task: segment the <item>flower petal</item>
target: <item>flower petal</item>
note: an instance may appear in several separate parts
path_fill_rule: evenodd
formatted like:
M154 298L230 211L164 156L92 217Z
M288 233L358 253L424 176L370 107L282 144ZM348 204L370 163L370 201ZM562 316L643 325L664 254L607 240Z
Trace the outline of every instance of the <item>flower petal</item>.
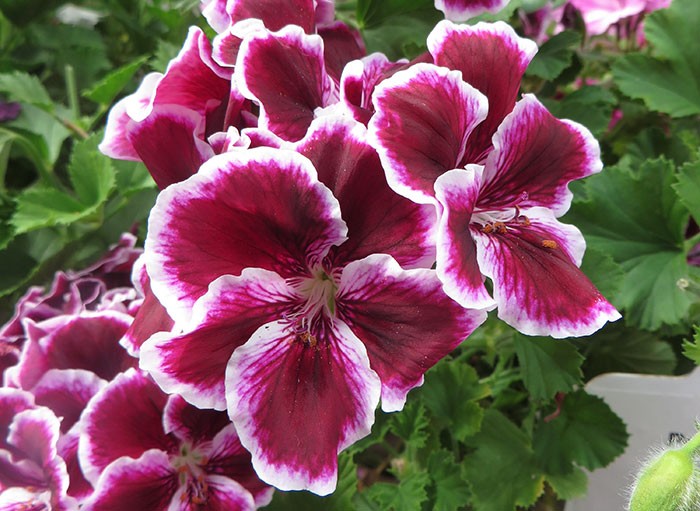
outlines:
M517 203L522 207L542 206L551 209L557 217L563 215L570 206L572 194L567 187L570 182L598 172L603 168L598 143L585 127L572 121L560 120L552 116L534 95L526 94L516 105L512 113L506 117L493 138L494 151L489 155L484 169L479 204L484 209L502 209Z
M482 273L492 279L499 318L525 334L548 336L556 338L585 336L593 333L607 322L619 319L620 315L578 268L585 244L582 236L576 227L558 222L549 210L542 208L534 208L523 212L529 219L529 226L509 226L506 233L486 234L472 227L472 231L477 247L477 257Z
M180 440L194 444L210 440L223 428L231 423L225 412L196 408L190 404L178 395L170 395L165 407L163 417L163 424L165 433L172 433Z
M194 174L205 161L215 154L213 150L203 139L205 134L205 119L203 115L180 105L155 105L147 118L139 122L131 121L127 127L127 137L140 159L145 164L158 187L162 189L173 183L181 181Z
M9 444L19 450L28 459L34 462L39 467L48 467L57 455L57 450L56 446L59 436L60 421L46 406L20 411L15 417L9 429L7 439Z
M288 25L300 26L306 33L311 34L315 31L315 0L286 0L282 2L278 0L229 0L227 8L233 23L249 18L254 18L262 20L266 28L272 31L277 31Z
M149 449L158 449L166 452L172 447L174 440L166 435L163 429L162 416L167 397L153 382L140 372L131 369L119 375L97 394L90 402L83 415L84 434L80 437L79 448L80 463L86 477L91 483L96 484L102 471L115 460L123 456L137 458Z
M338 83L344 68L347 63L365 56L366 50L361 36L357 30L351 28L346 24L341 21L336 22L318 29L318 33L324 41L324 62L329 75Z
M245 267L257 267L276 271L283 276L292 276L296 267L321 261L331 246L344 241L347 229L341 218L338 203L329 190L318 181L316 171L308 159L291 151L267 148L256 148L250 150L218 155L207 162L196 175L161 192L149 218L149 230L145 245L146 264L153 291L176 322L186 320L196 299L203 295L211 282L223 274L238 275Z
M252 466L250 453L244 449L233 424L229 425L220 430L211 443L211 450L207 452L207 462L204 470L209 473L221 474L238 482L252 494L258 507L263 507L271 501L274 489L260 480Z
M306 489L320 495L331 493L335 488L337 480L337 453L369 433L374 417L374 410L379 399L380 383L376 373L370 369L365 349L361 343L341 320L329 326L324 336L315 347L299 341L286 322L269 323L256 331L249 342L235 351L227 368L226 387L229 413L239 433L242 444L252 453L253 465L261 479L283 490Z
M8 449L9 445L6 440L10 425L17 414L24 410L35 408L34 397L31 393L19 389L4 387L0 387L0 450Z
M428 48L434 59L436 65L443 66L462 72L462 79L487 96L489 108L488 115L482 124L477 127L471 137L464 158L464 163L481 163L491 145L491 137L503 119L514 107L524 72L537 50L537 45L532 41L519 37L511 27L504 22L488 23L481 22L472 26L466 25L457 25L445 20L438 23L428 37Z
M457 346L478 326L486 319L486 313L482 311L465 310L444 294L441 284L434 271L425 269L403 270L394 259L387 255L377 254L347 265L342 274L337 297L339 315L366 347L372 369L380 376L382 387L382 410L389 412L403 408L408 391L422 384L424 373Z
M427 205L418 205L389 189L382 166L374 149L367 144L365 127L350 119L337 116L324 116L313 122L306 137L296 145L296 150L311 160L319 174L319 180L329 187L340 204L342 215L348 227L348 240L334 250L334 259L345 262L360 259L373 253L386 253L392 255L403 267L429 267L435 259L433 229L436 221L434 207Z
M222 276L210 285L208 293L196 303L191 326L185 333L159 333L150 338L141 348L141 368L149 372L164 391L181 395L189 402L200 408L214 408L223 411L226 407L224 381L227 363L234 350L248 341L250 337L261 325L281 318L285 312L285 304L291 301L295 293L280 276L265 270L248 268L243 271L240 277Z
M415 64L408 69L397 73L377 86L374 92L373 101L376 113L369 123L368 141L376 148L386 171L389 184L395 191L418 203L434 203L434 183L438 176L460 164L467 146L467 140L473 130L486 116L488 106L484 95L463 81L459 72L428 64Z
M257 508L251 494L237 482L224 476L218 475L206 475L200 483L205 489L205 496L196 495L194 499L189 493L190 489L186 486L181 486L175 494L167 511L199 511L203 509L210 511L252 511Z
M285 140L294 141L303 137L314 116L315 108L326 106L330 101L334 86L325 69L323 41L319 35L306 35L301 27L289 25L276 32L255 32L244 40L239 50L234 77L242 94L260 104L260 126L270 130Z
M479 197L480 179L480 168L469 168L468 170L454 169L439 177L435 184L436 196L443 208L438 227L437 256L436 268L438 277L442 281L445 292L464 307L489 310L495 308L495 303L484 285L484 278L479 267L476 256L476 246L470 234L469 229L473 212Z
M137 459L126 457L119 458L106 467L96 486L95 491L89 500L84 503L81 509L85 511L166 511L172 498L179 486L176 472L170 465L168 457L165 453L156 449L152 449L145 452Z
M508 0L435 0L435 8L445 13L445 18L457 22L463 22L486 12L495 13L502 9L508 2Z

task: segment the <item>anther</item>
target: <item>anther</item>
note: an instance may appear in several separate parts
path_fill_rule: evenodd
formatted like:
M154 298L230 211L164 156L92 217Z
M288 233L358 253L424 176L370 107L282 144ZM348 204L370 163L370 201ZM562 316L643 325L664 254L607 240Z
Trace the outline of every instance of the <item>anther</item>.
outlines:
M508 232L506 224L502 222L494 222L494 227L499 234L505 234Z
M482 225L481 231L486 234L490 234L494 229L493 230L493 225L489 223L488 223L483 226Z
M544 239L541 243L544 248L552 249L556 249L558 248L558 244L553 240Z

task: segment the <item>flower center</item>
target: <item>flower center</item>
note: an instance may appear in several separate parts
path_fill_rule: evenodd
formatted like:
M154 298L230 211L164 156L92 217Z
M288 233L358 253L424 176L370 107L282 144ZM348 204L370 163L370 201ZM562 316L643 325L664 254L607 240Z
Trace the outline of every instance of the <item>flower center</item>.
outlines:
M303 305L296 313L288 315L286 319L294 322L295 340L313 348L318 348L318 340L313 332L318 332L317 326L320 321L327 320L332 323L336 315L336 307L337 279L332 270L326 270L322 265L316 265L310 271L311 277L292 279L290 283L296 290L303 300Z
M187 443L183 443L180 448L178 455L171 457L171 463L178 473L180 485L186 487L180 497L181 502L188 502L195 505L203 505L207 503L208 493L208 485L205 479L205 473L201 466L207 463L207 458Z

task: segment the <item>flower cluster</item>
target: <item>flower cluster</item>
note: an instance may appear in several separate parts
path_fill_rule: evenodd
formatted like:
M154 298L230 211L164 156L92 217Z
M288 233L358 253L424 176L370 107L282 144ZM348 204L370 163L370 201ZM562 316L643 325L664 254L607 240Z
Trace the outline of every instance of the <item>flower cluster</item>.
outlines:
M161 190L150 216L143 258L133 274L141 298L126 319L109 308L99 314L81 310L77 319L24 320L21 325L28 333L19 364L5 371L17 407L8 430L9 456L25 455L18 431L41 423L47 449L25 456L45 473L40 489L54 499L83 498L84 509L252 509L270 501L269 484L283 490L306 489L323 496L336 489L338 453L370 432L379 402L384 411L402 410L408 391L422 384L424 373L453 350L485 320L489 310L525 335L586 336L620 316L579 269L585 246L581 232L557 220L572 203L568 183L602 170L597 142L582 125L554 118L532 94L518 98L521 78L537 47L504 23L461 25L445 20L428 37L428 52L410 62L367 53L357 32L334 18L332 1L208 0L201 2L204 15L217 34L211 42L200 28L192 28L182 49L164 73L152 73L111 111L101 150L111 157L143 161ZM50 421L36 389L54 369L88 372L80 382L81 416L55 409L64 422ZM99 356L79 365L58 364L51 347L63 343L62 354L79 338L55 333L73 322L85 322ZM76 451L82 486L72 494L55 463L63 437ZM455 20L500 7L503 2L444 1L435 4ZM80 428L80 441L70 434L69 426ZM93 347L76 350L89 357Z

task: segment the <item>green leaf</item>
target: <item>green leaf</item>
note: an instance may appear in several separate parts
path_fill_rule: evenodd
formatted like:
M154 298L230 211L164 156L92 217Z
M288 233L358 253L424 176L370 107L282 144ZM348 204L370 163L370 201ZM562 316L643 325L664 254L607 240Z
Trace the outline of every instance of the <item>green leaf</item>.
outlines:
M142 56L127 64L111 72L83 93L83 96L97 103L106 105L111 103L122 90L127 85L134 75L149 58L145 56Z
M15 239L5 248L0 251L0 260L4 263L0 265L0 296L6 296L14 291L23 284L26 280L36 269L39 262L26 253L24 240Z
M145 166L142 162L138 162L123 160L113 160L112 163L115 169L116 175L116 187L121 195L127 196L140 191L157 188L155 182Z
M36 155L38 167L44 167L48 172L52 169L61 152L65 140L69 137L70 133L59 120L39 107L23 103L21 112L18 118L4 124L6 128L10 129L33 146L32 152Z
M95 208L103 203L107 198L115 183L115 172L110 159L100 153L97 148L99 141L97 136L93 136L87 140L77 143L74 147L68 169L69 178L77 196L84 206Z
M692 342L688 340L684 340L683 345L683 354L697 365L700 366L700 326L695 324L694 329L694 334Z
M696 161L687 163L680 168L678 176L678 182L673 186L681 201L691 213L696 222L700 223L700 161Z
M624 272L621 266L615 262L610 255L594 248L588 248L585 253L581 268L582 272L589 278L598 289L602 295L610 299L619 292L624 276Z
M650 109L667 113L675 117L700 114L700 40L697 36L697 28L700 23L700 4L695 0L674 0L669 9L658 10L645 18L645 37L652 48L654 57L641 54L628 55L618 60L613 67L613 77L622 91L633 98L643 99Z
M439 363L426 374L425 382L418 392L425 404L443 428L447 428L457 440L463 440L479 431L484 410L475 402L490 395L490 389L485 385L480 383L476 371L470 366L463 362L446 360Z
M384 511L421 511L423 502L427 500L428 497L426 489L430 482L430 478L426 472L414 472L399 482L398 485L386 483L377 483L373 485L365 491L356 495L355 501L358 511L365 509L374 509ZM357 505L364 500L369 500L379 507L370 507Z
M455 461L452 453L445 450L437 450L432 452L428 460L428 471L434 483L435 489L435 499L433 511L457 511L463 508L469 500L471 495L467 482L462 478L459 465Z
M591 470L606 466L622 453L627 444L628 434L624 423L601 398L588 394L583 389L566 396L557 417L548 422L541 422L534 432L534 448L543 470L548 474L566 474L572 472L574 463Z
M534 400L549 400L558 392L567 392L582 381L581 365L584 360L573 345L566 341L542 337L528 337L521 335L515 335L515 347L523 376L523 382Z
M558 496L560 498L564 500L570 500L585 496L587 490L588 478L585 472L578 467L574 467L574 470L568 474L558 474L546 476L546 480Z
M527 74L539 77L548 80L554 80L565 69L570 65L576 48L581 43L581 36L577 32L571 31L564 31L548 39L540 48L538 52L530 63L527 69Z
M357 5L357 21L361 28L369 28L383 24L390 19L392 24L396 15L413 14L424 11L430 10L436 15L441 15L435 10L433 0L358 0Z
M66 225L80 219L85 208L78 200L58 190L50 188L34 188L24 190L17 198L17 207L12 219L12 223L17 233L20 234L44 227L56 225Z
M485 412L481 430L473 439L474 452L466 458L462 465L464 478L470 482L473 494L474 508L480 511L512 511L517 506L527 507L534 503L543 490L543 477L535 462L534 454L527 436L503 415L492 408Z
M560 101L548 100L544 102L554 116L576 121L584 125L596 136L602 135L608 128L613 110L617 101L614 95L609 91L599 86L585 86L565 96Z
M10 100L35 105L43 109L48 110L52 108L53 103L46 89L37 77L20 71L15 71L11 73L0 74L0 92L6 94Z
M368 52L381 52L391 59L397 59L405 57L414 57L426 48L426 40L428 35L437 21L434 9L422 12L417 15L403 14L397 14L385 25L374 26L363 29L362 33Z
M423 403L416 401L407 403L402 411L391 414L390 430L395 434L403 439L407 444L416 449L425 446L428 436L429 421Z
M678 279L688 277L690 270L687 265L683 246L688 214L672 187L675 177L673 164L663 158L644 162L634 173L622 167L611 167L585 181L584 192L586 199L575 201L565 219L582 229L588 245L611 256L626 272L618 296L612 301L619 307L624 308L627 322L645 329L654 330L665 324L675 324L685 316L692 302L691 297L677 286Z
M610 372L623 372L653 374L672 374L677 363L675 354L670 344L651 333L627 327L623 323L618 322L607 325L594 335L576 342L584 349L585 359L584 369L587 380L599 374Z
M293 510L316 511L351 511L355 508L351 501L357 490L357 467L351 456L345 453L340 453L338 461L338 483L336 489L331 495L320 497L306 491L275 491L272 502L264 509L268 511L286 511Z

